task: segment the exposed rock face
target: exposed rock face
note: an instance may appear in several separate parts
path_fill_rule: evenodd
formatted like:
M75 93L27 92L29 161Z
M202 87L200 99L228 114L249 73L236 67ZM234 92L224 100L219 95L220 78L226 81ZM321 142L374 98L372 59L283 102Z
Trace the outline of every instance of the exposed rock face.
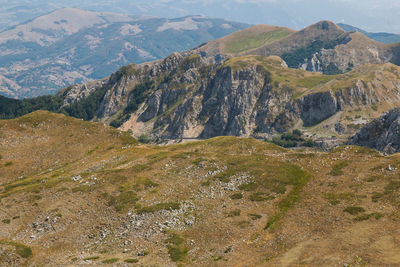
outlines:
M114 74L101 85L82 86L73 88L64 92L67 103L94 90L106 90L97 113L98 118L105 122L110 122L116 119L124 118L122 128L126 130L131 129L135 135L146 134L167 139L194 138L207 138L224 135L267 138L285 132L295 127L314 126L344 111L370 107L383 103L393 106L400 105L400 69L392 64L376 66L372 65L339 77L323 77L318 74L289 69L283 60L277 57L266 58L255 56L216 60L215 57L206 57L189 53L183 54L175 53L161 61L131 66ZM312 79L328 79L330 82L307 89L296 83L290 83L290 79L302 79L310 75ZM145 96L134 111L124 112L131 101L135 101L137 87L147 83L152 85L146 88ZM349 133L345 123L341 120L332 122L331 129L340 135L355 133L357 127L353 127Z
M88 97L90 95L97 90L101 89L103 86L109 82L109 79L105 79L101 80L88 83L83 84L79 84L73 85L62 90L58 92L58 95L64 96L64 105L69 105L83 99Z
M368 124L359 131L356 135L351 138L351 143L356 145L365 146L376 149L385 153L390 154L400 152L400 108L396 108L385 114Z
M308 95L302 98L301 103L302 112L301 113L301 117L306 127L307 126L311 126L316 124L328 118L334 114L338 111L337 102L336 98L332 94L331 92L322 92Z

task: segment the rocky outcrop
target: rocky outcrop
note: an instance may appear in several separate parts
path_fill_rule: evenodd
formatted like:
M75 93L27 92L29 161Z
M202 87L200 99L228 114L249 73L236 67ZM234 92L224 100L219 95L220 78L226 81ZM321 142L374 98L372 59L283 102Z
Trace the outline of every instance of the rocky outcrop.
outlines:
M300 100L301 112L301 118L303 121L305 126L312 126L326 119L335 114L338 110L337 104L337 100L335 96L333 96L331 91L326 92L322 92L308 95L304 97Z
M376 149L385 153L390 154L400 152L400 108L396 108L383 115L379 118L374 120L370 123L363 127L356 135L352 137L350 143L356 145L364 146Z
M312 74L288 68L283 60L277 57L248 56L223 60L219 62L212 58L198 54L184 53L175 53L161 61L133 66L122 69L103 82L103 86L99 90L106 90L97 114L103 122L119 121L123 123L122 128L126 130L131 129L135 135L147 134L165 139L196 138L208 138L223 135L268 138L296 127L306 127L315 126L346 110L367 109L382 102L391 106L400 105L400 80L398 67L390 64L371 66L336 77L324 77L318 74ZM331 129L339 134L353 134L356 130L355 126L349 133L345 123L339 121L332 121ZM124 109L137 97L136 90L143 89L143 84L150 84L144 93L140 102L135 102L136 107L133 111ZM311 77L307 82L322 81L313 85L311 89L304 88L300 83L305 77ZM66 99L79 95L72 89L64 93ZM94 86L81 86L82 95ZM291 83L291 79L300 79L298 83Z

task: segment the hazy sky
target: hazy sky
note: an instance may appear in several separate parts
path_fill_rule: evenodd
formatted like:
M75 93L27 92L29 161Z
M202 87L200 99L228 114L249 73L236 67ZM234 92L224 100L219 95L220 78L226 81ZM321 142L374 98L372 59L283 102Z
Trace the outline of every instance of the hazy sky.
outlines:
M0 24L5 25L34 17L60 7L71 6L97 11L104 11L119 12L131 14L146 14L164 17L176 17L196 14L223 18L253 24L274 24L299 29L318 21L327 19L336 22L343 22L370 31L382 31L400 33L400 0L96 0L56 0L52 1L42 0L0 0Z

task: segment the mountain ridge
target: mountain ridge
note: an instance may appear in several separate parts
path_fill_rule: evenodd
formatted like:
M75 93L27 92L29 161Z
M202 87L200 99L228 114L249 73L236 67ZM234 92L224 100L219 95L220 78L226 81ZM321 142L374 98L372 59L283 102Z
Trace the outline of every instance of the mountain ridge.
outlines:
M338 23L338 25L347 31L355 31L360 32L367 36L368 37L377 41L388 44L400 42L400 34L381 32L376 32L378 33L372 32L368 32L359 28L346 24L342 23Z

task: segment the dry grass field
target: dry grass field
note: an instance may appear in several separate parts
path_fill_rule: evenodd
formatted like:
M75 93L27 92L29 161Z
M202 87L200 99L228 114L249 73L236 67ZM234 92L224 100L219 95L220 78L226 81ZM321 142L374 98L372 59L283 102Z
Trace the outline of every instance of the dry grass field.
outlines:
M396 266L400 264L400 198L400 155L382 156L378 152L361 147L341 146L329 153L310 150L287 150L266 142L246 138L220 137L202 141L165 146L143 145L124 133L97 123L86 122L47 112L39 111L14 120L0 122L0 266L74 266L78 265L149 266Z

